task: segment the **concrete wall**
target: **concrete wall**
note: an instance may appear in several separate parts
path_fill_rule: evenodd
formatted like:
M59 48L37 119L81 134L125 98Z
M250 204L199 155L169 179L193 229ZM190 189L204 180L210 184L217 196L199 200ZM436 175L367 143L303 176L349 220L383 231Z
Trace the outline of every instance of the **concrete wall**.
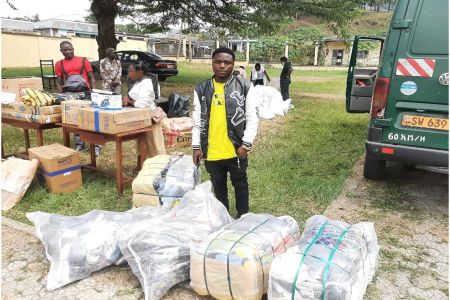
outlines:
M333 50L344 50L343 56L343 60L342 65L347 66L351 58L352 46L346 49L346 44L343 42L326 42L324 49L326 50L328 48L329 52L325 59L325 66L332 66L332 58ZM358 64L365 66L377 66L379 62L380 54L380 48L369 51L368 55L363 58L365 59L357 59ZM380 47L381 47L381 42L377 42Z
M37 35L22 33L12 33L2 32L1 37L2 44L1 59L1 64L2 68L28 68L40 66L40 59L53 59L55 62L64 58L59 49L59 44L63 41L68 41L72 43L75 50L75 55L86 57L91 61L98 60L98 46L95 38L74 37L64 38ZM143 40L133 40L124 38L126 40L118 44L118 50L136 50L147 51L147 42Z

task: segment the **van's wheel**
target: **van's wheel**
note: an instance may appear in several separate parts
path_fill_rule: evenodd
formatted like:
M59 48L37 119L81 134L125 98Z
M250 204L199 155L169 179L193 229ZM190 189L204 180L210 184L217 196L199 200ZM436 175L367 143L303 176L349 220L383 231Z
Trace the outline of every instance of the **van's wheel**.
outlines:
M376 180L378 179L382 179L384 174L386 164L386 160L382 160L374 159L370 157L369 157L366 152L365 156L364 169L364 177L368 179Z

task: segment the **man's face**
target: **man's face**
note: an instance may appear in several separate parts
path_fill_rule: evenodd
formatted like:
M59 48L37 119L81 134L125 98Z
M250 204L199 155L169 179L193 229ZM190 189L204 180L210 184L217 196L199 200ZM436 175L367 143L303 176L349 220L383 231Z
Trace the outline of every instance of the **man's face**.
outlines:
M65 58L65 59L69 60L73 58L74 56L74 48L69 44L63 44L60 49L61 52Z
M234 66L234 61L232 55L227 53L218 53L213 57L212 64L212 68L214 73L216 77L216 79L222 79L222 81L226 81L230 76L233 70Z
M255 69L256 71L260 71L261 67L260 66L256 66Z
M113 52L108 55L108 59L112 61L116 59L116 53Z

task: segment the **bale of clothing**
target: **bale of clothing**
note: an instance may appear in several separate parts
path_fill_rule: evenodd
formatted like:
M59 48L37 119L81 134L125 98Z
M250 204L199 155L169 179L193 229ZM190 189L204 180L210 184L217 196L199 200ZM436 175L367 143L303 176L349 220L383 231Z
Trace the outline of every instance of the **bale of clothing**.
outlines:
M200 183L201 169L194 165L192 155L158 155L145 161L142 169L132 184L133 196L132 201L134 207L149 206L155 206L162 205L171 207L185 195L189 191L193 190L196 185Z
M269 271L273 260L295 244L300 235L297 222L291 216L276 217L266 214L254 214L250 213L227 225L218 232L213 234L201 243L194 243L191 249L191 285L196 292L201 295L210 295L219 300L237 299L246 300L259 300L268 289Z
M286 114L291 107L291 99L284 101L280 92L274 87L268 86L257 85L255 88L255 92L261 102L259 106L258 113L258 117L262 119L271 119L277 116L282 116Z
M276 258L271 266L269 283L268 298L275 300L331 299L350 300L363 299L368 284L372 279L376 270L379 250L376 234L373 223L363 222L351 226L344 222L331 220L321 215L316 215L307 220L304 231L299 241L285 253Z
M154 218L163 215L171 209L164 207L144 207L123 212L117 212L94 210L80 216L65 216L37 211L39 212L26 213L27 218L34 223L36 230L36 236L43 242L46 252L46 256L50 263L50 269L47 276L47 289L53 290L75 281L89 277L93 271L94 272L114 264L118 265L124 262L116 238L117 232L126 225L141 220Z
M189 278L190 254L190 244L195 240L202 240L233 221L225 208L214 196L211 190L211 182L207 181L186 194L177 206L171 209L163 206L155 207L151 206L134 209L124 212L114 212L95 210L80 216L64 216L40 212L27 213L27 218L35 224L37 236L45 246L46 256L50 263L50 269L47 276L47 289L53 290L75 281L89 277L91 273L102 269L113 264L117 265L127 262L140 281L145 294L145 299L159 300L172 286Z
M118 238L120 249L134 274L138 277L145 295L146 300L158 300L174 285L189 279L190 259L190 243L206 239L210 234L219 230L233 220L228 213L227 209L215 198L211 190L212 183L208 181L197 186L194 191L189 191L175 207L168 213L158 218L151 219L127 226L119 233Z

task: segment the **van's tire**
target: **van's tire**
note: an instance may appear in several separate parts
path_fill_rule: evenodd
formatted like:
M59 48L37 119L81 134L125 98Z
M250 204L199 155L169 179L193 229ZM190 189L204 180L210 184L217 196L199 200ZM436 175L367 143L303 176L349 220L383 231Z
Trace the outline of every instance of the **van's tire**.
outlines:
M386 160L382 160L374 159L370 157L369 157L366 152L365 156L364 169L364 177L367 179L378 180L383 178L386 164Z

